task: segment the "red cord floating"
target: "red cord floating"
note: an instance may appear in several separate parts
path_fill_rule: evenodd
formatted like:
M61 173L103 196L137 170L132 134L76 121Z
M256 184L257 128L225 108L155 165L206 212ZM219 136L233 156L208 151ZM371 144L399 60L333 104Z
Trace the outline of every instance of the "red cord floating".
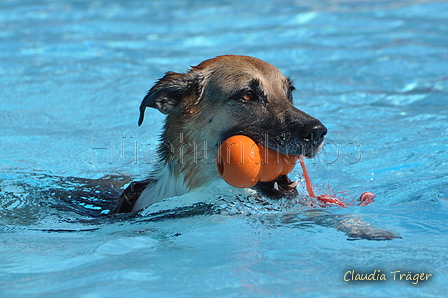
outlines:
M320 207L328 207L337 205L344 208L354 205L354 203L347 203L339 199L335 196L327 193L322 195L316 196L313 190L311 180L308 174L303 158L298 158L302 169L306 184L306 188L310 197L316 198ZM375 198L375 194L369 192L365 192L360 195L357 206L365 206L373 202Z

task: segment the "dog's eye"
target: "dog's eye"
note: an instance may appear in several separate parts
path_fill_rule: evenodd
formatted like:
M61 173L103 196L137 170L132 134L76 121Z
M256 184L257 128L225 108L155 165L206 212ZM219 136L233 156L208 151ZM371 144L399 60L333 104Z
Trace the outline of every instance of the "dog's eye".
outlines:
M254 95L254 93L250 90L246 91L242 96L241 99L246 100L244 101L249 101L253 99Z

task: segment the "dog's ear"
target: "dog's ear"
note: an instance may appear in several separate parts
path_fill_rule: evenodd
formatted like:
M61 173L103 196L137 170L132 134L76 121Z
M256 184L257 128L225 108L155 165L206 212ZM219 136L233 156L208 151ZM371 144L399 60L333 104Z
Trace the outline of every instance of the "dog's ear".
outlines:
M143 100L140 106L140 116L138 124L139 126L142 124L146 107L151 107L157 109L164 114L177 114L181 113L182 99L188 96L193 92L199 95L199 87L198 76L191 72L185 73L167 72L164 77L159 80L149 91Z

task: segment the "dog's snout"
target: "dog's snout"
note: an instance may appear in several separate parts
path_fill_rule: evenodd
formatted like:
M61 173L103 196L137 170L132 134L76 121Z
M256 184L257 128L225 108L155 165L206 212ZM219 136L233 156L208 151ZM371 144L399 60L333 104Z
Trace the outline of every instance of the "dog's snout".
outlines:
M316 119L315 121L312 121L303 126L301 130L301 135L304 140L304 141L313 143L318 144L322 142L324 137L327 133L327 129L320 121Z

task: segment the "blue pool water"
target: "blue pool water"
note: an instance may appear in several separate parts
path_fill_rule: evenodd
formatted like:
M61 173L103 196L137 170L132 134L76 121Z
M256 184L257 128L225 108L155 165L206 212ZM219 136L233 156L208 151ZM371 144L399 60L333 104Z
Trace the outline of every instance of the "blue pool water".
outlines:
M6 1L0 2L0 297L278 297L362 297L406 296L444 297L448 289L448 52L448 3L443 1L350 1L217 1L123 1L115 0L83 1ZM155 150L164 115L148 110L143 127L137 127L138 107L147 90L167 71L185 72L189 66L221 54L241 54L255 56L273 64L295 81L295 106L320 119L330 130L325 151L316 159L308 162L310 175L320 191L325 191L327 183L358 195L365 190L377 194L377 201L365 207L304 209L282 202L267 206L243 201L222 203L221 198L233 196L230 189L173 198L158 207L157 216L150 209L133 218L98 217L73 211L69 201L61 199L57 192L76 190L76 183L69 187L64 183L72 177L96 179L108 175L127 175L136 180L145 178L154 165ZM336 227L348 221L390 231L402 237L390 241L346 240L350 237ZM385 272L387 281L343 281L351 269L358 273ZM206 202L214 212L205 211L189 216L172 211L173 206L196 206L193 202ZM392 278L395 271L432 274L428 281L417 283ZM299 179L302 173L297 167L291 174ZM298 192L305 197L303 182Z

